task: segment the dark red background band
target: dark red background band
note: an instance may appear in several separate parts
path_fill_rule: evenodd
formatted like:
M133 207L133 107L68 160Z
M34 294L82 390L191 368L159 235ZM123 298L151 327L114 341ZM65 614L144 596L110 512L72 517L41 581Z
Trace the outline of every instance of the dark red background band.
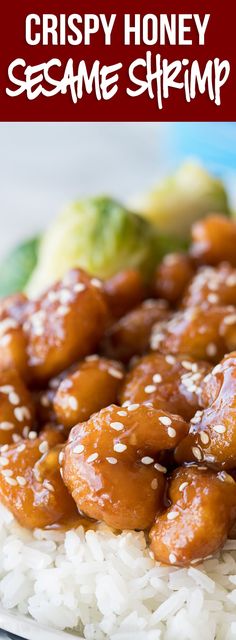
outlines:
M204 2L187 0L163 0L156 2L149 0L143 2L131 0L124 1L94 0L79 1L65 0L4 0L1 4L0 33L0 121L7 121L228 121L236 121L236 51L235 47L236 35L236 4L228 1L208 0ZM24 58L27 64L33 65L48 61L55 57L60 58L64 66L68 58L73 57L75 64L84 59L90 69L94 60L98 59L104 64L124 63L120 73L118 93L109 101L97 100L96 95L86 95L74 105L69 92L65 95L60 94L49 98L41 96L34 100L29 101L25 94L15 97L8 97L5 88L11 86L8 77L8 65L16 58ZM153 55L159 53L170 61L177 59L187 58L191 61L197 59L204 66L209 58L229 59L231 66L230 77L222 89L220 106L216 106L207 95L198 95L196 99L187 104L183 91L172 89L168 100L164 100L162 110L158 109L156 100L151 100L146 93L134 98L127 95L126 88L130 83L128 76L128 67L132 61L139 57L144 57L147 49L152 50ZM114 27L111 46L104 46L104 39L100 32L94 36L92 46L31 46L26 44L24 36L25 18L28 13L67 13L96 13L117 14L116 22ZM144 45L127 47L122 44L123 20L123 13L169 13L198 13L202 15L210 12L211 16L207 29L205 46L198 46L197 42L191 46L158 46L148 47Z

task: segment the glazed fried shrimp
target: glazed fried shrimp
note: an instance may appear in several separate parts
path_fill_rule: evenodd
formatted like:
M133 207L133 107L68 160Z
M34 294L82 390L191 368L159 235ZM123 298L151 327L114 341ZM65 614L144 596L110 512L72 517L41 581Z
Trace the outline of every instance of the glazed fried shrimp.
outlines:
M236 315L233 308L231 307L210 307L207 311L199 307L195 307L189 308L174 314L173 318L165 323L157 323L152 330L151 342L151 348L167 354L184 354L198 360L206 360L215 363L219 361L230 348L236 348ZM231 325L227 324L226 318L231 318Z
M145 296L145 289L141 275L139 271L131 269L120 272L104 282L104 291L106 295L108 306L114 318L119 318L128 312L137 305L142 302Z
M173 305L177 304L181 299L185 289L194 275L194 268L191 259L187 254L181 253L175 253L171 254L167 254L157 268L154 277L154 281L153 285L154 295L159 298L163 298Z
M27 350L29 366L33 379L37 381L46 380L69 366L78 359L90 353L94 348L102 335L108 315L106 304L100 281L87 275L79 269L74 269L66 274L63 280L53 286L37 301L32 306L32 310L23 326L27 339Z
M182 566L187 566L198 562L219 550L223 546L232 525L236 518L236 484L232 477L224 472L217 473L194 465L190 467L181 467L174 472L170 479L168 496L171 504L165 512L158 516L155 523L150 532L151 548L157 560L167 564Z
M236 270L226 263L222 263L217 267L204 267L200 269L192 280L184 295L182 306L188 308L186 307L200 306L206 308L214 306L236 305Z
M168 306L166 301L162 300L147 300L124 316L110 327L105 336L101 346L102 352L106 357L116 359L126 363L135 355L142 355L148 350L151 331L154 324L158 321L168 317Z
M0 457L0 492L1 500L6 507L10 509L22 526L30 528L44 527L58 521L66 515L73 515L76 510L74 502L68 492L61 478L58 458L60 454L61 447L56 446L63 442L62 436L56 431L50 430L45 432L38 438L34 438L1 448Z
M191 418L200 407L199 402L199 396L202 390L202 383L203 379L210 369L210 365L204 361L196 362L192 358L179 355L174 356L170 354L166 355L158 353L152 353L142 357L126 376L120 394L121 403L127 402L136 403L144 403L148 401L152 403L155 408L161 408L180 415L187 421Z
M69 428L80 422L86 420L95 412L112 403L117 401L117 397L119 388L124 376L124 372L122 367L118 362L99 357L95 355L87 358L77 367L73 373L65 377L59 386L54 399L54 409L58 419L64 426Z
M203 264L216 265L223 261L228 261L232 266L236 266L236 254L235 250L236 242L236 225L234 221L229 219L224 215L210 215L205 219L197 221L192 227L192 244L190 250L190 254L197 264Z
M236 401L236 352L229 354L214 368L212 372L205 380L204 392L202 398L205 408L202 412L197 413L191 422L190 432L187 436L179 445L176 450L176 458L178 462L193 460L204 461L215 466L217 468L233 469L236 465L236 425L235 421Z
M0 445L8 444L14 442L21 436L27 436L34 423L35 414L34 407L31 396L24 383L21 379L17 371L11 370L0 372Z
M163 506L165 482L163 473L164 469L157 463L159 451L173 449L187 432L188 426L182 418L144 405L131 405L127 408L111 405L91 417L88 421L74 427L71 432L68 443L65 448L65 456L63 464L63 478L79 509L88 516L105 522L114 528L145 529L151 525L155 516Z

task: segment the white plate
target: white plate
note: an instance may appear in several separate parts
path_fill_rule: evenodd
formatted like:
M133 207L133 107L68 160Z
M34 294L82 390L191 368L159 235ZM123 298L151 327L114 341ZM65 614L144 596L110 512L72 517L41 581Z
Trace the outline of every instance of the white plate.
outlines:
M51 629L45 626L40 626L37 622L30 618L19 614L20 613L8 612L0 606L0 629L17 635L26 640L84 640L80 637L72 633L69 633L55 629Z

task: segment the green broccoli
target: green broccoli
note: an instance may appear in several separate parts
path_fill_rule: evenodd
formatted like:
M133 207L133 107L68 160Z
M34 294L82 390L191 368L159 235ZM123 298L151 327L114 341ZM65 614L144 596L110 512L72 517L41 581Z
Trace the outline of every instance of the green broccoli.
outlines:
M128 210L124 206L110 198L104 196L79 201L69 205L46 232L40 246L38 263L27 286L27 293L31 296L36 296L54 281L61 278L70 267L80 267L84 269L90 274L106 279L125 268L136 268L140 270L145 278L151 273L158 259L158 242L156 230L150 222Z
M0 295L1 297L13 294L24 289L37 262L39 244L40 240L39 236L27 240L16 247L7 255L0 265Z
M161 234L171 235L182 239L188 239L191 226L194 221L212 212L218 212L229 214L229 206L226 192L222 182L211 175L203 168L196 163L189 162L184 164L172 175L164 179L152 190L138 200L134 202L136 209L140 214L154 223Z

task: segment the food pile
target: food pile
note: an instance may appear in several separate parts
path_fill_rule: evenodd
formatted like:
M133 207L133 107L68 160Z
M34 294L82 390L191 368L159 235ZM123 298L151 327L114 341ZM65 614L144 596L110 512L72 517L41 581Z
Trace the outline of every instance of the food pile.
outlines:
M145 530L155 559L167 564L185 566L197 563L215 553L233 533L236 516L236 425L235 421L236 383L236 223L227 217L215 214L193 223L189 250L165 254L154 270L131 265L103 280L78 267L71 269L34 299L21 292L4 298L0 302L0 500L25 528L69 527L83 521L86 528L95 528L97 522L103 522L116 530Z

